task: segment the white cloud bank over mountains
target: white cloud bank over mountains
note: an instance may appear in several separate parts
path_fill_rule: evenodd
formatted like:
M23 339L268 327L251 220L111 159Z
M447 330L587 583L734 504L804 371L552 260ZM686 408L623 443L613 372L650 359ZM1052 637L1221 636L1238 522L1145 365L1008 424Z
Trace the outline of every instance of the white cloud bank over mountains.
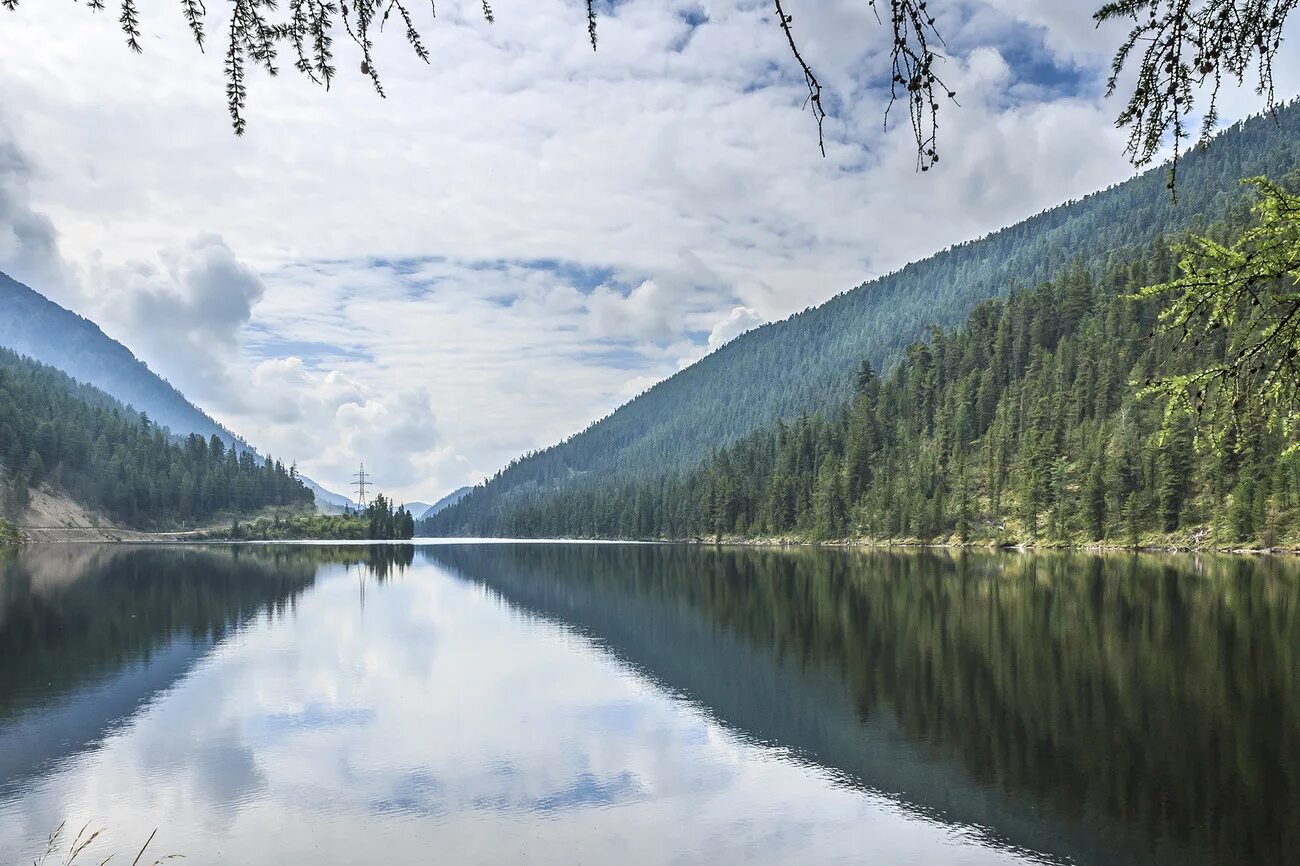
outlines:
M371 93L342 38L336 87L324 94L288 69L277 82L252 74L247 137L234 139L226 118L219 52L197 53L172 2L142 2L145 53L136 58L123 45L113 17L73 4L24 3L0 22L0 267L99 322L224 423L340 490L361 458L390 493L425 500L489 473L522 451L550 444L746 329L818 302L865 279L1129 175L1113 120L1119 106L1100 97L1111 34L1093 31L1086 6L1018 0L933 0L950 45L949 74L963 107L943 109L940 165L924 176L914 173L907 128L881 131L886 35L862 0L786 0L804 51L835 95L824 160L781 34L765 1L631 0L603 10L597 53L586 42L584 6L576 0L502 0L494 26L481 21L477 4L442 4L424 32L433 64L412 60L397 31L385 34L380 58L389 99ZM1292 93L1300 79L1292 63L1282 71L1280 93ZM1228 120L1257 107L1248 94L1228 105Z

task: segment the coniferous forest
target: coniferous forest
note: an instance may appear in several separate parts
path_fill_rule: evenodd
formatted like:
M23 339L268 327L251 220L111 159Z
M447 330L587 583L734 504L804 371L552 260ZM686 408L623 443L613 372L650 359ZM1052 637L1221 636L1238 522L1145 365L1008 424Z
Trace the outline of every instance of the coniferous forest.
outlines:
M926 338L932 326L959 330L979 303L1057 279L1078 260L1096 280L1135 264L1159 238L1172 240L1240 219L1246 210L1242 178L1264 176L1281 179L1300 165L1300 103L1290 103L1271 115L1247 119L1185 154L1179 164L1176 203L1170 196L1167 167L1154 168L1115 186L1054 207L984 237L961 243L832 297L827 302L750 331L666 379L564 441L513 460L457 510L442 517L429 531L477 532L555 492L574 493L601 477L628 489L690 471L717 450L783 420L793 425L803 411L831 419L852 396L856 369L864 358L884 374L905 358L909 345Z
M481 487L425 523L428 534L652 538L896 539L1001 543L1226 546L1295 543L1300 536L1300 450L1295 434L1261 417L1241 416L1222 437L1200 437L1193 416L1166 417L1164 403L1141 393L1151 380L1220 363L1236 335L1226 326L1199 343L1160 330L1157 320L1168 299L1136 296L1143 287L1168 281L1178 272L1169 240L1158 236L1146 250L1094 270L1077 259L1054 279L978 305L961 328L933 327L928 338L911 344L883 377L864 359L855 371L854 396L833 411L784 419L722 448L689 471L656 479L595 480L535 489L499 508ZM1226 240L1250 223L1250 199L1244 195L1208 233Z
M191 434L182 439L92 387L80 383L60 371L5 350L0 350L0 485L7 514L22 511L33 485L45 483L129 526L171 526L207 519L222 513L251 511L267 507L313 506L314 497L297 477L296 470L270 458L227 447L220 437Z
M413 536L416 521L408 510L380 494L362 509L335 516L303 512L314 511L314 493L299 479L296 468L248 450L229 447L222 438L191 433L182 438L92 386L77 381L59 370L0 348L0 544L18 540L6 517L16 517L27 506L33 487L44 484L128 527L170 530L230 518L229 527L211 527L211 537L245 539L326 538L400 540Z
M350 509L341 514L317 514L263 515L245 523L234 522L226 534L217 533L218 537L270 540L310 539L355 540L406 540L414 537L416 521L410 511L403 505L398 505L380 493L361 510Z

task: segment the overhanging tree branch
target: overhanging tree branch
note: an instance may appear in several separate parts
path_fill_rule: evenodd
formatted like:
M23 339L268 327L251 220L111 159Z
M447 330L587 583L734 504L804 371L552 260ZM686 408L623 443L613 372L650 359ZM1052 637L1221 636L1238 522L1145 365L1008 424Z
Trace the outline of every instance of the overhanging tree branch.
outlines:
M779 24L787 38L790 49L803 74L808 91L808 99L817 127L818 144L823 156L826 156L823 125L826 113L821 100L822 88L817 78L799 51L790 26L794 18L785 13L780 0L774 0L775 7Z
M1130 65L1136 63L1133 88L1116 123L1130 132L1125 151L1135 166L1146 165L1172 143L1175 169L1200 99L1208 100L1200 120L1201 136L1208 135L1218 123L1218 99L1225 80L1243 84L1251 77L1270 107L1275 103L1273 65L1282 44L1283 27L1300 0L1108 0L1092 16L1096 23L1128 21L1131 28L1114 55L1108 86L1110 95L1117 92ZM221 0L232 16L224 66L229 114L236 135L244 134L247 92L245 60L250 60L274 76L278 49L289 44L297 71L328 90L335 75L333 31L341 27L363 55L359 67L382 98L384 91L375 56L374 28L380 29L394 11L403 20L405 41L420 60L430 62L416 20L404 0L287 0L287 15L278 15L276 0ZM940 77L937 64L944 58L934 47L945 44L925 0L888 0L891 70L886 122L895 103L906 102L920 171L927 171L938 162L938 112L943 99L956 103L956 94ZM825 156L826 92L798 45L787 8L796 0L772 0L778 22L807 89L807 101L816 122L818 147ZM116 0L119 24L130 51L142 51L138 0ZM198 47L204 49L209 10L206 0L179 0L181 13ZM588 37L594 50L597 46L597 0L584 0ZM483 17L489 24L496 19L490 0L479 0ZM82 0L93 11L103 11L108 0ZM16 11L21 0L0 0L0 8ZM883 0L866 0L880 19ZM1171 170L1169 185L1173 190L1177 176Z
M1225 78L1241 85L1253 74L1256 92L1264 96L1271 110L1275 101L1273 64L1282 44L1282 27L1300 0L1115 0L1102 5L1092 16L1098 25L1114 20L1132 22L1130 31L1114 55L1107 94L1114 95L1131 60L1137 59L1134 88L1117 120L1117 125L1130 131L1125 151L1136 167L1150 163L1169 141L1174 149L1168 186L1175 189L1177 163L1199 98L1208 88L1208 100L1201 118L1200 135L1206 138L1218 124L1218 101Z

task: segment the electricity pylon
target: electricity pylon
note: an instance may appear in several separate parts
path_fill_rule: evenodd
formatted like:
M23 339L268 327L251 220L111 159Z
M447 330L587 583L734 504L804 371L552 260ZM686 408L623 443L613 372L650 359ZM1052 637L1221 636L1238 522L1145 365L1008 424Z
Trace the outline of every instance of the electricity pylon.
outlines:
M368 480L368 476L364 468L364 462L361 462L359 472L354 474L354 483L358 489L358 504L364 509L367 503L366 496L366 488L369 484Z

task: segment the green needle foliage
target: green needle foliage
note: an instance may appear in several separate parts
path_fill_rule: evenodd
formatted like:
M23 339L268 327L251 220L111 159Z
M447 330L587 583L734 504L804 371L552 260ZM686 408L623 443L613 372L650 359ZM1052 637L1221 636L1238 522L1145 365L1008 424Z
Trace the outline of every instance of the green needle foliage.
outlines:
M395 506L392 501L380 495L363 510L334 515L318 514L297 514L261 516L244 523L233 522L228 533L214 532L212 537L255 540L293 540L297 539L318 540L406 540L414 536L415 522L413 515L403 506Z
M45 483L131 527L172 527L183 521L205 521L219 514L256 510L270 506L311 508L315 495L298 479L295 467L228 446L216 435L179 437L93 387L80 383L58 370L0 348L0 504L10 515L24 510L31 486Z
M832 411L799 414L746 435L683 472L645 480L596 473L563 483L522 487L500 497L489 483L424 523L429 534L607 537L857 539L991 543L1238 546L1300 544L1300 448L1295 357L1297 309L1295 200L1275 184L1257 182L1265 197L1253 213L1245 206L1214 232L1240 238L1232 244L1193 243L1236 266L1205 281L1205 262L1184 260L1182 278L1165 239L1093 271L1079 260L1053 280L976 306L962 328L935 328L882 377L866 362L857 367L855 395ZM1179 412L1191 387L1220 381L1231 422L1216 436L1198 436L1194 413ZM1187 308L1215 310L1202 339L1182 339ZM1163 386L1178 400L1173 411L1143 395Z
M1181 277L1142 289L1137 298L1173 298L1160 315L1158 330L1199 347L1204 344L1214 347L1208 363L1150 381L1142 394L1160 396L1165 401L1167 427L1180 423L1180 416L1194 415L1204 421L1197 429L1217 448L1229 437L1240 439L1245 426L1262 423L1293 439L1300 423L1300 198L1263 177L1248 179L1260 197L1254 208L1255 224L1229 244L1198 235L1179 247Z

